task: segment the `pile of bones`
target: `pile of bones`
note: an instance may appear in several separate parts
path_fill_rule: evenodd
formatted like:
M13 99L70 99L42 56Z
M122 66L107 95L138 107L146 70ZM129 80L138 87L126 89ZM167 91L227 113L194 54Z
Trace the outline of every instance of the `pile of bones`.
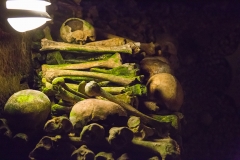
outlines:
M47 64L42 64L39 72L39 89L27 89L14 93L8 100L4 108L4 118L0 119L1 136L16 141L27 144L37 141L28 153L28 157L35 160L48 159L69 159L73 160L82 159L90 160L115 159L181 159L181 120L184 116L180 113L183 102L183 90L180 83L174 75L174 64L170 61L177 56L176 46L171 37L160 43L146 43L136 42L127 38L108 34L96 29L83 19L75 18L69 18L62 25L60 30L61 42L53 41L49 26L43 29L44 36L41 40L40 53L51 57ZM96 41L97 36L105 37L105 39Z

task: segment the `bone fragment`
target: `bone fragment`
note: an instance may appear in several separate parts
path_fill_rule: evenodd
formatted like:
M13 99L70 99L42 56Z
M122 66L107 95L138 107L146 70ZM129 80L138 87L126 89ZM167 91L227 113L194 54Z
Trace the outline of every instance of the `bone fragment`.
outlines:
M138 47L139 46L134 43L128 43L124 45L118 46L107 47L101 46L94 46L82 45L66 43L62 42L58 42L45 39L42 39L41 43L42 47L40 50L42 51L51 50L70 51L78 51L82 53L82 54L85 53L116 53L116 52L120 53L131 54L134 52L138 52L139 50L137 49Z
M130 77L122 76L110 75L112 74L99 73L84 71L66 70L50 69L43 72L43 77L49 82L51 82L54 78L64 76L75 76L90 77L94 78L101 79L113 82L114 83L119 84L124 86L132 84L132 83L137 81L141 81L142 77L143 76Z
M56 116L65 115L63 114L69 115L70 111L71 111L72 107L66 106L59 104L53 104L51 107L51 111L52 115Z
M53 69L65 69L82 70L89 69L95 67L112 68L118 67L122 65L122 61L121 56L119 53L115 53L109 58L102 60L86 62L74 64L69 64L55 65L51 65L43 64L42 66L42 70Z
M84 98L78 96L64 89L60 86L58 85L54 85L48 82L44 82L45 84L45 85L42 90L42 92L49 96L51 96L55 95L56 97L56 98L64 100L70 102L74 104L84 99Z
M71 88L66 85L64 78L60 77L55 78L52 82L53 85L59 85L60 86L67 91L80 97L85 98L91 98L89 97L83 93L79 92L76 90L71 89Z

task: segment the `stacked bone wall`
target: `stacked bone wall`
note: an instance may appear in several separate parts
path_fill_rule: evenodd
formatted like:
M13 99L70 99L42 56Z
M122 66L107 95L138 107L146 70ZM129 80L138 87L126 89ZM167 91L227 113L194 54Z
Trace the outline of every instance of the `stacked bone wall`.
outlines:
M240 155L233 148L239 147L237 136L239 132L239 106L239 69L239 49L237 50L239 44L240 32L240 14L238 10L240 6L238 2L210 2L206 3L200 2L175 2L154 0L150 1L119 0L84 0L80 1L76 0L51 0L52 4L49 8L49 12L53 17L53 21L48 25L51 27L54 40L61 40L59 36L59 29L61 25L67 18L76 17L86 19L95 26L104 30L110 33L125 37L142 42L155 42L161 33L169 33L175 36L178 42L178 49L179 67L176 72L176 75L183 86L185 94L184 105L183 107L186 123L183 127L183 146L184 150L183 155L184 159L238 159ZM27 47L29 38L26 34L19 34L8 28L7 24L1 24L0 29L0 79L1 83L0 92L0 104L3 105L11 94L25 87L26 81L29 77L31 72L29 55L30 51Z

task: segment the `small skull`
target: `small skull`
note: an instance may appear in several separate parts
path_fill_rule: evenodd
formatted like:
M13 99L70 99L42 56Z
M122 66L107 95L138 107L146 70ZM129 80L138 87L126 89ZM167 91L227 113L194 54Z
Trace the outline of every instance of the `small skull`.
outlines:
M91 24L84 20L77 18L69 18L63 23L60 29L60 35L64 42L80 44L84 44L89 41L95 41L96 37L95 34L95 30L93 26Z

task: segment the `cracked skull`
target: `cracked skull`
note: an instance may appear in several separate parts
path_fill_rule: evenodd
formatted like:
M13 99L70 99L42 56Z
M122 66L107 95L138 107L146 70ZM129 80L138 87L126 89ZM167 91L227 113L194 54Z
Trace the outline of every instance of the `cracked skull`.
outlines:
M94 27L91 24L84 20L77 18L69 18L63 23L60 29L60 35L64 42L80 44L84 44L89 41L95 41L96 38L95 31Z

